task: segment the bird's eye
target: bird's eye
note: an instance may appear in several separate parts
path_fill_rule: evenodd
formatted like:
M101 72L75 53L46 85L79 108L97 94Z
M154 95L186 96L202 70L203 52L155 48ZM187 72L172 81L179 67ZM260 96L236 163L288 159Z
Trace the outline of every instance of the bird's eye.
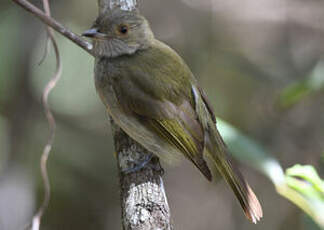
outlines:
M126 25L123 24L119 26L118 30L120 34L127 34L129 29L127 25Z

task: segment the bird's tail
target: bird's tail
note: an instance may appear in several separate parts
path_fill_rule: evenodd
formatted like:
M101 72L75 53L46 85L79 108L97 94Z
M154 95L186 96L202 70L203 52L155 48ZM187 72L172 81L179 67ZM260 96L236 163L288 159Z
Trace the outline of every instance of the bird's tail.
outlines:
M246 216L251 222L255 223L260 220L263 215L262 209L260 204L256 196L240 172L231 162L227 153L227 148L220 135L216 127L211 129L211 131L207 145L207 152L209 156L219 172L230 186L235 194L241 205L244 211Z

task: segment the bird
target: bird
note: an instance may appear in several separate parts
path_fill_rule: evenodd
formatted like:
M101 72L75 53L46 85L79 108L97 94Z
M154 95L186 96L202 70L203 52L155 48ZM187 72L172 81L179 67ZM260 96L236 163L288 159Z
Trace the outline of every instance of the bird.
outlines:
M126 133L133 139L162 160L172 162L180 156L184 156L196 166L209 182L213 180L212 167L216 168L217 172L222 176L233 191L239 202L246 216L251 222L256 223L263 215L260 203L249 185L240 172L232 162L228 149L217 129L216 118L208 98L184 60L169 46L155 38L148 22L138 9L126 11L115 7L99 15L89 30L85 31L82 35L92 39L95 61L94 74L96 90L113 121Z

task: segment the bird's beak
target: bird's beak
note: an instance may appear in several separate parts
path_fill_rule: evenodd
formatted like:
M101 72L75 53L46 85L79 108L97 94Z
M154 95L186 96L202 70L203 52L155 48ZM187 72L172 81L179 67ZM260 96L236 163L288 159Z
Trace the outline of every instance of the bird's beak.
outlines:
M99 29L94 27L95 28L92 28L88 30L83 33L82 32L82 36L88 37L96 40L104 40L109 38L109 36L107 34L99 32Z
M97 37L100 33L98 32L98 28L92 28L82 33L82 36L89 37L89 38L93 38Z

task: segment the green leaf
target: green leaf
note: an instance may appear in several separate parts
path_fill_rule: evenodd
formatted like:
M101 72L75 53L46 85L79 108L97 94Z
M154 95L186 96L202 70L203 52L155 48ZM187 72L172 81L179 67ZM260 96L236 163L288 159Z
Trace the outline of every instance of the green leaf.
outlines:
M311 93L311 89L308 87L307 80L302 80L302 81L294 83L290 85L283 90L282 91L279 98L279 106L283 108L289 107L295 104L307 96Z
M306 166L296 165L286 170L286 174L285 175L279 162L259 143L245 135L229 124L219 119L218 127L233 156L250 166L261 172L269 178L273 183L278 193L279 194L289 200L305 212L319 227L324 229L324 183L318 175L313 166Z
M272 156L268 152L262 145L250 138L243 134L238 130L234 127L222 120L218 119L217 127L218 127L224 139L227 144L232 155L236 158L248 165L251 166L266 175L275 184L280 184L285 182L285 176L283 170L280 165L278 161Z
M310 165L307 165L303 166L298 164L292 167L287 169L286 172L286 176L290 178L301 178L305 181L301 182L303 183L307 182L307 186L304 186L311 189L312 189L317 196L324 201L324 181L321 180L314 167Z
M288 86L284 89L282 91L279 96L278 105L282 108L286 108L292 106L311 94L319 91L323 89L324 89L324 61L320 61L315 67L311 73L307 78L294 83Z

